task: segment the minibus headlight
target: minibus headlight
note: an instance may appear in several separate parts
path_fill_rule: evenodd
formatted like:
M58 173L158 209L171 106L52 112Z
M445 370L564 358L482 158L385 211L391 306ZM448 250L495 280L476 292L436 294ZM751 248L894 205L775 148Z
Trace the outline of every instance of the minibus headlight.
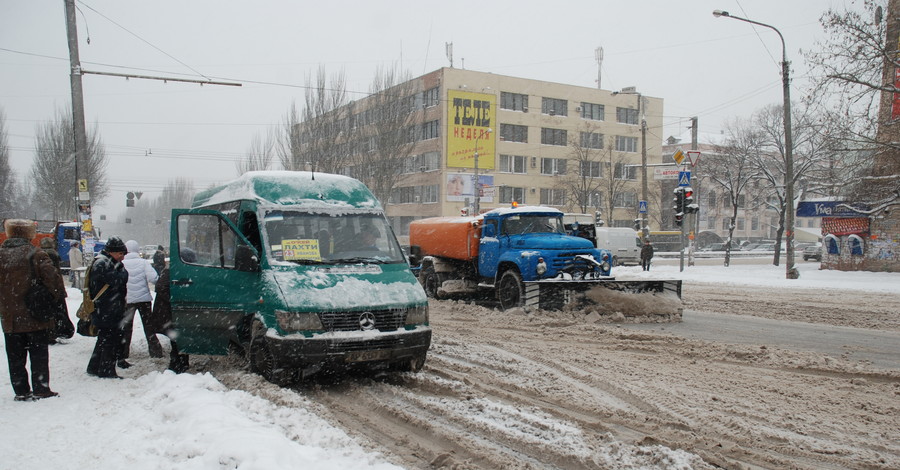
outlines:
M324 329L318 316L314 313L304 313L276 310L275 313L278 324L281 329L285 331L320 330Z
M405 325L409 326L411 325L424 324L428 323L428 305L422 305L420 306L412 307L407 310Z

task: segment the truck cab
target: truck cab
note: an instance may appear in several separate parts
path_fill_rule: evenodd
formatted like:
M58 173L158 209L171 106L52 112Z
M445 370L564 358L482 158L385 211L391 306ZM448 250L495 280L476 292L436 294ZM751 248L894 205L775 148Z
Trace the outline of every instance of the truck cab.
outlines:
M267 171L246 173L238 179L196 195L191 209L174 209L172 215L170 256L171 302L179 347L187 353L213 355L240 352L248 359L252 369L274 383L288 383L323 370L358 368L418 371L423 366L431 338L427 299L411 270L377 199L361 182L344 176L305 172Z

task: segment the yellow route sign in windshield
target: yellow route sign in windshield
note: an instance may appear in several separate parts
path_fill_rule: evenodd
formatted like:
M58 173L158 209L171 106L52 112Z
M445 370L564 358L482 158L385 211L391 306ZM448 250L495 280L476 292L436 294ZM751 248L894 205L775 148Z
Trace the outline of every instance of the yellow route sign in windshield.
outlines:
M292 240L282 240L283 260L297 260L301 259L321 261L318 239L296 239Z

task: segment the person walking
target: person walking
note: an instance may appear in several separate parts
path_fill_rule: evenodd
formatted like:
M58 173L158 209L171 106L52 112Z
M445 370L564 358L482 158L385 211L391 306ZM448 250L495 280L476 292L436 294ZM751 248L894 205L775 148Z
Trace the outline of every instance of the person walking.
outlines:
M166 262L165 260L166 256L164 248L162 245L158 245L158 248L152 257L152 266L158 275L160 275L162 271L166 266Z
M645 240L644 244L641 249L640 253L641 263L644 272L650 270L651 261L654 254L654 250L649 240Z
M31 246L31 241L35 236L35 226L29 219L7 219L3 226L8 238L0 246L0 321L3 330L10 378L17 402L59 396L50 387L49 354L49 331L55 320L40 321L32 317L25 302L25 296L35 277L46 286L57 300L63 301L65 292L65 287L48 254ZM31 379L30 384L26 364L30 360Z
M87 367L87 374L104 378L120 378L116 371L116 364L122 345L124 335L123 331L127 291L128 273L122 262L127 250L123 241L118 237L111 237L104 248L97 256L90 267L89 283L88 287L90 296L96 299L94 303L95 309L91 317L92 325L98 329L97 340Z
M81 271L78 270L84 267L84 257L79 242L72 241L68 254L70 265L70 281L71 287L78 289L82 289L81 280Z
M134 240L129 240L125 243L127 253L122 261L128 273L128 279L126 299L124 333L122 348L117 363L119 368L127 368L132 365L126 360L130 357L130 348L135 314L139 313L147 342L150 357L158 358L163 356L162 348L155 331L148 327L148 318L151 314L151 306L152 298L149 285L157 282L158 275L148 261L140 256L140 244Z

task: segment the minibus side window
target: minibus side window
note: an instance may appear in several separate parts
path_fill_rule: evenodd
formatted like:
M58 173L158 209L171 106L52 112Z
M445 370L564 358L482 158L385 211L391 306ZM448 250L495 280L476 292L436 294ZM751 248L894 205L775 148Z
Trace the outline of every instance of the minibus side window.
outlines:
M234 269L237 246L240 241L236 233L227 226L222 219L214 215L185 214L180 216L178 221L179 233L179 250L181 261L188 264Z

